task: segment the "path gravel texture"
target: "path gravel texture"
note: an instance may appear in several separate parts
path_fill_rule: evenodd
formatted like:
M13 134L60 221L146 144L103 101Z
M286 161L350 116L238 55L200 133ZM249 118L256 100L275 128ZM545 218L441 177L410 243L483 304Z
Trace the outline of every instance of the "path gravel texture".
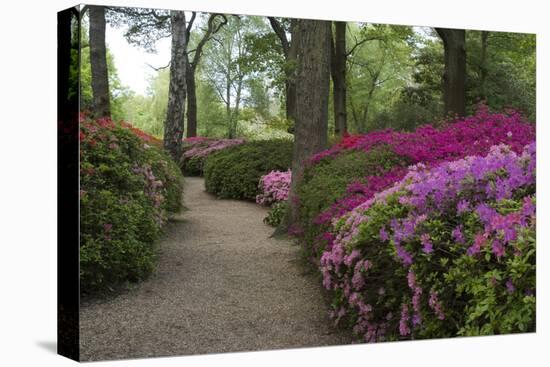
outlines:
M262 223L267 210L253 203L230 200L219 200L204 191L204 181L199 178L186 178L184 198L186 206L189 210L174 218L167 228L167 233L159 244L161 252L156 272L147 280L119 296L109 299L83 300L80 313L80 334L81 357L83 361L261 350L346 344L351 341L348 333L334 328L327 315L328 308L319 279L303 261L298 247L289 240L270 238L274 229Z

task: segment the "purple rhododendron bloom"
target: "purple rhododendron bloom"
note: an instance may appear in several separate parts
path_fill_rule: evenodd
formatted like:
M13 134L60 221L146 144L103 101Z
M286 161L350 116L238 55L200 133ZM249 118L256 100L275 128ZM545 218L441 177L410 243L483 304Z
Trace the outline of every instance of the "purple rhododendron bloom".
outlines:
M404 303L402 306L401 316L399 324L399 331L401 336L405 336L410 335L411 331L408 325L409 319L410 319L408 305Z
M508 279L506 283L506 286L508 293L513 293L516 289L511 279Z
M430 239L430 238L429 234L425 233L421 235L421 243L423 247L422 249L425 253L429 254L433 252L433 245Z
M458 202L457 207L457 213L460 214L461 214L469 210L470 203L466 200L462 200Z
M503 245L499 240L495 239L492 244L492 251L494 255L498 258L501 258L505 253L505 249Z
M379 236L380 240L385 242L389 240L389 236L384 227L382 227L379 232Z
M383 144L412 165L403 171L395 170L392 174L382 171L377 176L351 183L343 197L313 220L316 225L325 226L328 236L318 236L324 242L317 247L322 253L320 263L325 288L339 292L337 307L343 307L357 318L353 329L368 341L378 341L387 332L407 336L426 319L434 316L420 312L425 301L438 320L444 320L449 294L446 289L441 289L442 302L434 288L424 300L422 294L432 287L438 287L430 279L418 278L426 272L413 273L432 258L439 259L439 251L430 257L416 256L420 252L432 254L435 246L439 250L474 256L487 249L503 264L503 257L512 256L513 251L506 251L507 245L518 251L515 242L525 225L533 225L535 212L534 198L525 199L521 208L510 208L505 199L516 198L526 192L531 192L535 182L535 156L534 127L520 122L519 118L504 115L494 116L485 112L483 116L464 119L441 129L425 126L412 133L381 131L363 136L346 137L334 147L317 155L315 159L330 159L346 149L367 150ZM391 252L396 254L395 260L408 270L405 290L379 279L378 271L386 263L377 263L381 256ZM388 299L397 295L405 298L401 304L401 317L397 325L373 318L379 308L387 307ZM399 304L395 304L380 314L397 313ZM394 217L386 216L385 208L396 209ZM377 271L366 272L367 262ZM478 256L470 261L485 261L485 257ZM370 186L372 182L378 182L380 186ZM449 234L456 243L449 243ZM324 247L329 237L331 245Z
M463 236L462 230L463 226L461 225L458 226L454 228L456 229L453 229L452 234L453 239L459 243L463 244L465 241L464 234Z

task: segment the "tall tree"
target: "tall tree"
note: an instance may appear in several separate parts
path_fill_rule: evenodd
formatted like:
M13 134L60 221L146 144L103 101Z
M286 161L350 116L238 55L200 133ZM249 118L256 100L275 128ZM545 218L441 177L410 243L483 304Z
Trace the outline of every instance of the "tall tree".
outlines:
M480 31L481 44L480 65L480 92L482 100L487 98L486 85L487 76L488 72L487 57L489 31Z
M296 112L294 146L293 153L291 190L289 198L290 208L289 218L291 223L297 218L298 208L296 189L298 183L302 178L304 163L308 157L326 148L327 140L328 116L328 103L330 76L330 51L331 23L327 21L311 20L298 20L293 37L298 44L296 79Z
M445 112L447 114L456 114L460 116L465 116L466 92L466 58L465 35L465 30L440 28L435 29L443 42L444 48L444 62L445 66L443 78L443 89Z
M284 71L285 73L285 96L286 118L289 120L294 121L296 112L296 83L295 79L297 50L297 44L296 40L288 37L287 32L281 21L273 17L268 17L270 24L280 41L285 59ZM290 19L289 30L291 34L295 34L294 30L298 21L297 19Z
M60 12L59 11L57 18L58 23L57 28L58 45L57 50L58 64L57 62L58 98L57 96L58 121L70 121L72 109L68 108L69 103L75 100L74 96L72 101L70 99L71 84L75 84L78 88L78 82L71 81L71 54L73 42L72 39L72 31L71 22L74 17L74 8Z
M334 35L334 39L331 43L332 47L331 60L331 70L333 85L333 96L334 114L335 134L341 136L347 132L347 115L346 110L347 106L346 101L347 96L346 89L346 62L347 58L346 43L346 22L336 21L338 22L333 22L335 30Z
M250 75L250 67L245 61L250 52L247 36L258 31L258 18L245 16L232 16L228 19L228 23L212 38L212 42L207 49L207 62L203 71L225 105L226 114L227 138L234 138L236 134L246 77Z
M197 67L199 64L205 44L228 22L226 16L221 14L211 14L207 21L207 27L197 44L194 50L187 51L187 56L188 58L186 80L187 96L187 137L193 137L197 135L197 105L196 82L195 78ZM193 11L193 15L187 27L187 40L190 40L191 30L196 13ZM216 19L220 20L216 23ZM192 58L189 54L193 54Z
M106 54L105 33L106 26L105 17L105 8L102 6L89 6L89 17L90 21L89 32L90 59L92 79L92 86L94 105L94 113L96 117L110 117L111 113L110 108L110 99Z
M172 34L170 72L170 78L167 111L164 127L164 147L176 162L180 161L184 124L185 105L186 91L186 75L187 67L186 46L187 42L186 35L186 26L185 13L182 11L171 11L171 30Z

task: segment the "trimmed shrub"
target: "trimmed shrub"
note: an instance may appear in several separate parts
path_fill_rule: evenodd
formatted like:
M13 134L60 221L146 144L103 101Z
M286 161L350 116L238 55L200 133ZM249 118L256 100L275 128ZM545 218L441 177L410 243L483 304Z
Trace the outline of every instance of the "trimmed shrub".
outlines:
M241 144L246 141L243 139L220 139L201 137L195 137L191 138L186 138L183 143L182 170L185 175L192 176L202 176L203 172L204 162L209 155L217 151L225 149L232 146Z
M177 166L162 150L151 143L123 124L116 124L104 118L96 121L84 119L80 124L80 275L82 294L105 289L122 282L139 280L150 274L154 267L155 251L153 244L158 237L166 220L167 212L179 210L181 206L182 176Z
M331 220L324 224L320 221L319 216L328 210L344 196L356 197L357 186L361 184L367 184L376 178L370 176L378 176L397 166L407 166L407 161L398 156L385 146L379 146L368 151L348 150L334 157L328 157L320 160L317 164L306 167L303 178L298 187L297 191L299 199L299 225L302 231L302 239L306 245L307 255L319 256L319 248L309 248L326 229ZM331 213L329 219L338 214L344 213ZM358 197L363 200L363 194ZM390 185L395 181L390 181Z
M230 147L209 155L204 165L205 189L221 198L255 200L258 193L258 182L262 176L273 170L287 170L291 166L292 158L292 142L288 140L273 140L269 141L253 141Z
M445 163L430 169L420 163L412 168L402 181L361 204L335 222L333 240L328 243L320 261L324 287L333 291L333 310L330 314L336 321L345 318L359 337L368 342L388 340L446 337L461 335L486 335L535 331L535 143L531 143L519 155L506 145L494 146L486 157L476 156Z

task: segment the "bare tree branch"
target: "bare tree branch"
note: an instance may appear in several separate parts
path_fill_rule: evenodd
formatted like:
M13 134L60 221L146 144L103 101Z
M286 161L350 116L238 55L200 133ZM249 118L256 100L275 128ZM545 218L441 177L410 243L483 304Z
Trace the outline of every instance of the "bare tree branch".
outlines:
M383 37L379 36L371 36L373 37L368 37L363 39L359 41L358 42L356 37L354 37L356 41L356 42L352 48L348 51L346 52L346 56L348 56L352 55L354 51L365 43L370 41L377 40L382 41L383 39Z
M273 17L268 17L271 26L276 34L280 40L283 50L284 55L287 56L290 48L290 45L286 35L286 33L280 22L275 18Z
M202 54L202 51L207 41L211 39L218 40L212 37L227 23L227 17L222 14L212 14L209 18L207 24L207 28L203 36L194 50L188 51L188 55L189 53L194 52L193 58L190 62L190 67L194 69L198 64L199 61ZM222 20L216 25L214 22L217 17L221 17Z
M188 43L189 41L192 27L196 17L196 12L192 12L192 15L188 22L186 29L186 39Z
M158 72L159 71L167 68L170 67L171 63L172 62L168 62L168 64L164 66L159 67L155 67L147 63L145 64L154 70Z

